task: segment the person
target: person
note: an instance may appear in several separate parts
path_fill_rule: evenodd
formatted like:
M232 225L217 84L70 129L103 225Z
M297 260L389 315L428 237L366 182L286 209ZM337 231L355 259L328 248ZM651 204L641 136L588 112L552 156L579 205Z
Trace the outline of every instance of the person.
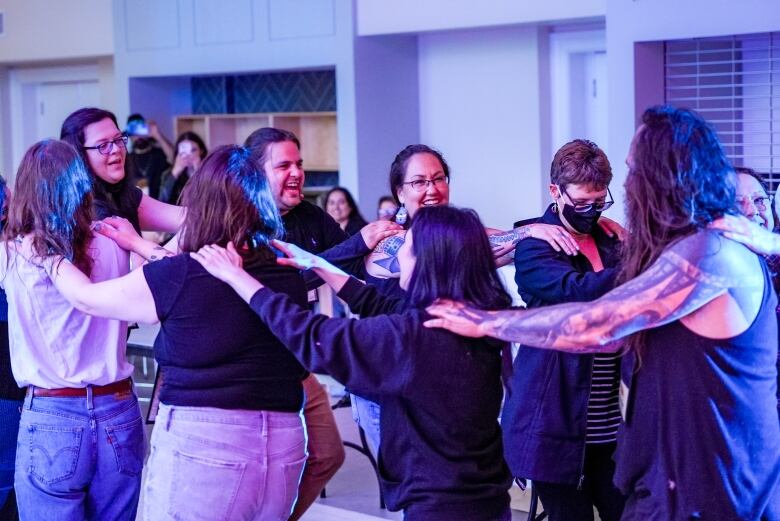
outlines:
M395 221L408 226L422 207L448 205L450 201L450 167L441 152L425 144L411 144L398 152L391 165L389 175L390 190L399 206ZM530 223L505 232L494 229L486 228L496 262L500 266L511 262L515 245L526 238L537 238L547 242L552 249L570 255L576 255L579 245L565 228L547 223ZM404 294L398 285L399 267L396 256L404 240L404 232L400 232L382 241L366 259L366 280L377 287L385 295L400 297ZM379 431L380 407L360 396L352 395L353 417L364 430L371 448L375 450L381 442Z
M0 288L0 519L11 521L18 519L18 514L15 495L13 488L17 439L21 414L21 408L24 398L25 390L18 387L12 373L9 346L8 323L8 309L7 298L4 290ZM5 227L10 193L4 178L0 175L0 232Z
M593 520L594 505L603 521L618 521L625 500L613 484L614 465L613 460L620 417L618 404L619 358L616 353L578 354L538 349L522 344L518 349L502 415L502 427L506 459L514 477L531 479L550 521ZM567 302L586 302L598 298L614 287L620 260L620 240L607 235L597 224L601 214L613 204L609 188L613 172L606 154L595 144L586 140L576 139L560 147L551 163L549 192L553 202L536 222L565 228L578 244L578 254L574 256L555 251L549 243L535 238L519 242L515 251L515 278L520 296L530 309Z
M154 353L164 375L144 486L143 519L231 519L286 520L292 510L306 455L305 430L301 413L303 368L231 289L209 275L188 253L208 243L237 243L250 274L304 306L306 302L305 286L297 270L278 266L267 241L281 234L282 225L265 177L246 148L223 145L206 158L198 174L186 185L182 197L187 210L180 247L185 254L160 253L157 245L141 239L127 220L114 217L103 221L98 230L152 262L122 277L93 285L73 264L64 260L53 267L53 281L59 291L80 310L91 314L144 323L161 322L161 331L155 341Z
M367 223L360 213L354 199L349 191L342 187L335 187L326 192L324 199L324 208L328 214L335 220L349 237L360 231Z
M14 484L21 520L135 520L145 448L144 429L132 380L133 367L126 359L127 322L88 316L72 306L54 287L47 268L62 257L78 266L95 283L125 274L129 265L128 255L109 239L91 232L91 180L75 148L61 141L47 140L36 143L26 152L19 167L0 249L0 279L8 298L8 328L12 371L18 387L27 387L19 424Z
M175 144L176 154L173 166L162 173L162 185L160 190L159 201L174 205L178 204L182 190L188 181L199 168L207 153L207 147L199 135L191 131L186 131L179 136Z
M131 182L145 184L148 188L149 196L154 199L159 199L162 175L170 166L168 157L173 157L173 149L159 131L157 125L152 122L147 123L141 114L135 114L129 115L127 123L127 134L130 138L132 143L131 151L127 156L127 168Z
M384 195L379 198L377 206L377 220L393 220L398 209L398 207L395 202L392 196L388 195Z
M760 175L756 173L753 169L745 167L736 167L735 170L737 179L736 194L736 201L741 214L765 228L769 230L774 230L776 222L772 202L772 198L769 194L768 187Z
M133 184L125 169L128 137L119 130L115 114L99 108L82 108L70 114L64 121L61 128L60 139L72 145L79 153L92 179L92 187L95 218L100 220L112 216L118 216L128 219L139 233L143 230L176 233L181 225L185 211L180 207L162 203L144 193Z
M777 343L776 299L763 260L743 246L708 228L711 222L735 210L735 176L713 129L694 111L666 106L648 108L633 140L627 161L629 171L625 185L630 233L625 246L621 279L624 283L593 302L564 304L537 309L488 312L445 301L427 309L435 318L426 322L427 327L444 327L467 336L486 335L539 347L578 353L616 350L615 340L628 337L621 381L623 421L618 439L615 484L628 496L622 520L716 519L727 520L780 519L780 431L775 400Z
M401 268L400 284L408 292L408 301L381 296L375 288L357 281L321 259L290 245L277 245L294 258L289 262L301 268L311 267L353 307L369 318L351 319L330 318L313 313L252 279L242 270L234 249L206 246L193 255L213 275L229 283L308 369L327 372L351 389L377 400L382 406L382 443L379 453L379 474L389 510L403 509L405 520L503 521L511 519L508 492L511 481L502 453L500 428L497 421L502 397L501 351L509 345L491 340L475 341L422 327L425 306L438 297L456 296L481 309L508 306L511 301L496 272L485 230L474 212L441 206L421 209L413 222L398 257Z
M358 233L349 238L336 222L319 207L304 200L302 191L305 177L298 138L290 131L268 127L255 130L243 144L252 151L259 166L266 174L274 200L283 221L286 240L308 251L319 254L348 273L361 273L363 259L377 243L399 228L394 223L373 223L366 226ZM345 457L344 450L327 393L315 376L310 374L304 379L305 401L304 414L308 438L308 458L291 521L298 520L317 498L327 483L342 465ZM303 272L307 287L310 291L323 283L313 272Z

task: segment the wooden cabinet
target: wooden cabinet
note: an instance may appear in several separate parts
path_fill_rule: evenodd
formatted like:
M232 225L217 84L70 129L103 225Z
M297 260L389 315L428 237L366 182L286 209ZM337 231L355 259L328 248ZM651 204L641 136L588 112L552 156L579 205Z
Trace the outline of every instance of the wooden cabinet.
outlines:
M209 114L175 116L175 128L176 136L185 131L193 131L202 137L209 150L228 144L243 144L244 140L255 130L262 127L274 127L295 132L301 143L301 154L307 174L305 190L308 195L315 195L337 184L338 160L338 144L337 121L336 112L304 112L298 113Z

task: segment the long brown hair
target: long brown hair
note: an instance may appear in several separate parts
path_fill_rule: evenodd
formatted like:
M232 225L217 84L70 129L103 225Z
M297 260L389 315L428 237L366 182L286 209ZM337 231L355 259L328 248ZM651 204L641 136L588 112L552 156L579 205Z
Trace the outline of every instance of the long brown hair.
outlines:
M53 256L61 256L71 261L87 275L91 272L92 260L88 253L88 245L92 235L90 228L92 212L91 180L77 150L66 142L54 140L43 140L27 149L17 172L14 194L9 204L7 222L3 235L5 240L11 240L21 235L31 235L34 255L42 259Z
M620 283L630 280L644 271L674 242L698 230L706 228L711 222L725 214L735 212L735 175L714 130L702 117L692 110L663 106L649 108L643 115L642 126L634 139L629 171L625 184L628 224L631 231L623 250L623 260ZM628 348L640 348L643 343L643 335L639 332L628 339Z
M186 185L182 194L182 204L188 209L181 232L181 250L187 252L196 251L204 245L215 243L224 246L230 241L249 257L272 239L283 236L282 221L269 188L267 179L257 160L247 148L235 146L221 146L208 155L198 171Z

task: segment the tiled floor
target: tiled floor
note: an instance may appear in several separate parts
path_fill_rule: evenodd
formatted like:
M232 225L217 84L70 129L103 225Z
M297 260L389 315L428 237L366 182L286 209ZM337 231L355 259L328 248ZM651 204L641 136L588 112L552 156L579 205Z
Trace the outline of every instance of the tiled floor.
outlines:
M386 519L401 520L403 516L400 512L391 512L379 508L378 484L368 459L363 455L350 448L346 448L346 462L326 487L326 498L318 500L302 519L306 521L369 521ZM143 359L137 355L133 361L136 366L135 380L138 385L138 392L143 412L145 416L154 376L154 362L147 358L147 371L143 373ZM342 408L335 411L338 426L344 440L352 441L359 444L358 430L351 417L350 408ZM528 495L515 488L513 492L513 508L527 508ZM323 376L322 381L327 385L332 394L339 395L342 391L341 386L331 379ZM525 520L528 514L519 510L513 510L513 521ZM152 424L147 427L147 436L151 435Z

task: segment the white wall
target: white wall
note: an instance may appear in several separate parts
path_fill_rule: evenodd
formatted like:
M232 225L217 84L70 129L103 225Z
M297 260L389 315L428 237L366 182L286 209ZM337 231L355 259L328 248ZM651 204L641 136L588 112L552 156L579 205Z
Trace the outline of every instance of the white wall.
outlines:
M113 31L113 14L111 2L103 0L0 0L0 12L4 12L4 25L5 33L0 39L0 63L13 63L48 60L58 60L113 55L114 36Z
M607 0L607 51L609 87L609 143L606 151L610 158L615 176L613 193L618 203L615 214L623 211L623 192L621 188L625 180L626 170L624 162L638 119L645 107L635 105L635 91L642 90L643 104L663 101L663 92L654 97L643 90L643 82L654 82L663 86L658 60L652 56L653 52L652 46L641 48L636 52L651 54L640 64L635 64L635 44L642 42L776 31L780 30L780 3L776 0L743 0L737 3L729 0L641 0L630 2L623 0Z
M419 36L420 128L421 141L442 151L452 170L451 201L455 205L474 208L488 227L508 228L516 220L540 215L543 207L542 197L547 159L541 159L540 102L548 94L540 92L540 53L545 47L546 31L535 27L506 28L432 33Z
M515 24L520 24L604 17L606 10L606 0L547 0L543 1L523 0L483 0L478 2L470 0L357 0L356 6L357 10L358 35L367 35L471 28Z

